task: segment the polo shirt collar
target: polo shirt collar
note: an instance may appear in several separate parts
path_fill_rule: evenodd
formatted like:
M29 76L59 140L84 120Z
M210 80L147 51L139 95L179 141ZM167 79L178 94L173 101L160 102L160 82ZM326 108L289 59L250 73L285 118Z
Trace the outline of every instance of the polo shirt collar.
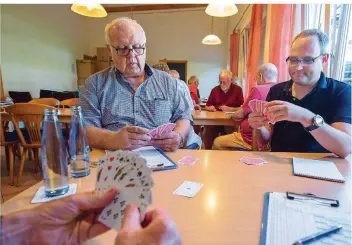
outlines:
M314 88L325 89L327 88L327 83L325 75L322 71L321 74L321 75L317 83L317 86ZM284 92L291 92L292 90L293 81L294 80L290 79L283 89Z
M146 64L145 63L145 67L144 69L146 73L147 77L149 77L153 75L153 72L150 66ZM123 74L115 67L114 66L114 71L115 69L116 74L122 78L124 78Z

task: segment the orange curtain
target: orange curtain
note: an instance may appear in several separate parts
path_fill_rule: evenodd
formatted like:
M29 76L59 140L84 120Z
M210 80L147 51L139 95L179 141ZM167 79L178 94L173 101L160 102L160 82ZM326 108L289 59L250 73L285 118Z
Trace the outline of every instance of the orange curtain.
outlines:
M249 44L248 51L249 49L248 56L247 65L247 69L245 89L245 98L253 86L257 85L254 79L256 75L256 72L259 66L259 61L261 45L262 40L261 36L261 32L263 12L263 4L254 4L252 8L252 14L250 24Z
M238 77L238 68L239 50L239 38L237 33L233 33L230 37L230 68L233 75L233 77Z
M278 82L283 82L289 80L288 68L285 60L288 56L291 42L293 38L294 24L296 4L271 4L271 10L270 23L271 23L269 36L269 62L275 64L278 70Z

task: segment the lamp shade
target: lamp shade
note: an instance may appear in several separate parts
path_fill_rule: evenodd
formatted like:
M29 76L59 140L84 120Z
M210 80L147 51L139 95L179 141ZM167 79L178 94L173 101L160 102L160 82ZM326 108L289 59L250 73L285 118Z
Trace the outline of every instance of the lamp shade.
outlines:
M84 16L97 18L106 17L107 15L107 13L103 6L100 4L74 4L71 6L71 10L76 13Z
M216 17L225 17L229 16L234 15L238 12L238 10L235 4L224 5L218 4L209 4L206 9L205 11L208 15Z
M208 45L216 45L221 44L221 42L220 38L213 34L209 34L211 35L207 35L204 39L203 37L202 43Z

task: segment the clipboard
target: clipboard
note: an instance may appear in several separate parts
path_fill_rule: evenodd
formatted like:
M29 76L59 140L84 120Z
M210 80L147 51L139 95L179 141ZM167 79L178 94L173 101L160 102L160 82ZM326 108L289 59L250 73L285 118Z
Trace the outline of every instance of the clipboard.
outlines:
M145 146L147 147L143 147L133 150L135 152L147 160L148 167L150 167L151 168L153 172L160 171L169 170L178 168L178 165L171 159L166 155L164 151L162 151L159 147L153 146ZM162 166L158 166L159 164L163 164Z
M264 204L263 209L260 236L260 245L271 245L273 240L274 235L276 230L274 229L277 222L275 219L275 214L271 213L270 215L270 203L275 203L270 201L271 197L275 199L277 197L273 195L280 195L279 199L280 197L287 204L298 207L302 204L302 210L305 210L303 206L307 205L311 206L315 210L319 210L311 213L307 212L307 214L299 212L298 211L298 215L309 215L314 216L313 213L317 213L323 211L327 211L326 213L324 212L321 216L327 219L333 219L330 217L334 217L336 223L340 223L341 222L345 224L346 222L345 218L341 218L342 217L347 217L347 215L338 208L339 204L338 200L330 199L322 197L319 197L309 193L305 193L301 194L289 192L285 193L266 192L264 196ZM349 233L349 237L351 234L351 227L346 227L342 228L344 233ZM311 200L303 200L299 198L302 196ZM286 235L291 235L290 230L286 230ZM319 228L314 226L315 229L319 230ZM271 219L271 225L269 223L270 217ZM340 217L340 218L341 219L336 219L336 217ZM318 199L317 203L314 199ZM284 212L287 212L286 208ZM351 223L348 220L347 223ZM292 232L293 234L296 232Z

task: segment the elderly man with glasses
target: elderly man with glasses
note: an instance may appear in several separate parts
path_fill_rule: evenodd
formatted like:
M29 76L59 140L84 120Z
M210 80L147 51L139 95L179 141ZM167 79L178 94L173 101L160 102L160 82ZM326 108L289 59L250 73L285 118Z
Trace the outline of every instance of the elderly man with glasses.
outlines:
M323 66L327 64L329 58L328 49L329 40L326 34L317 29L311 29L302 32L296 36L291 45L289 57L287 58L288 70L292 80L275 85L271 88L267 97L268 102L265 106L264 113L253 112L249 116L249 125L257 130L258 139L260 143L266 143L270 141L272 151L279 152L331 152L344 158L351 153L351 86L342 82L326 77L323 71Z
M82 106L82 111L87 127L88 137L91 147L110 150L125 149L133 149L148 145L158 146L166 151L173 151L185 145L189 148L198 148L201 144L200 137L195 134L191 126L193 105L186 83L172 77L166 73L152 68L146 64L146 36L142 27L134 20L127 18L117 18L105 27L105 38L112 54L114 66L90 76L82 89L78 105ZM152 129L169 122L176 123L176 127L172 132L162 134L152 139L148 133Z

